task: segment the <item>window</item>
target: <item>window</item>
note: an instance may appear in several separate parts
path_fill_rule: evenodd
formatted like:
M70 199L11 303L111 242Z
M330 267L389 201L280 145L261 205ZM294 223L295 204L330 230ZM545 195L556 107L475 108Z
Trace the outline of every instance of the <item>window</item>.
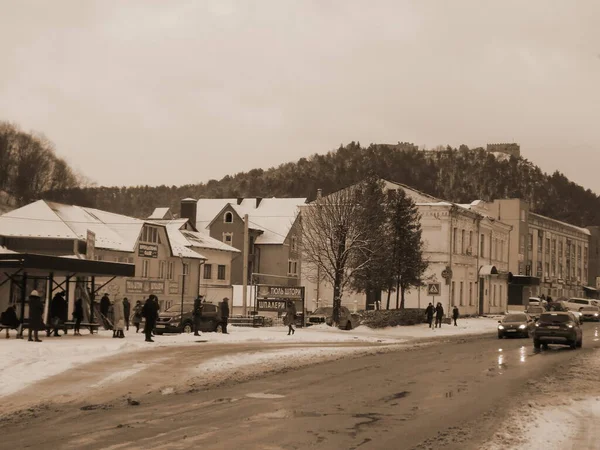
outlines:
M492 302L493 300L493 306L495 306L497 305L496 292L496 286L494 283L493 288L493 297Z
M159 264L159 275L158 277L162 279L162 278L166 278L166 269L165 271L166 266L166 262L164 261L160 261Z
M226 266L224 265L218 265L218 279L221 280L225 280L226 278Z
M291 241L291 250L292 252L296 252L297 250L297 240L296 236L292 236Z
M233 233L223 233L223 242L231 246L233 245Z
M473 306L473 282L469 282L469 306Z
M168 263L168 268L167 277L170 281L171 280L174 278L174 265L172 261Z
M537 242L537 251L538 253L542 253L543 245L543 235L542 231L538 231Z
M556 262L553 258L551 265L551 277L556 277Z
M518 264L518 271L519 275L523 275L524 273L523 268L523 264L524 263L520 262Z
M548 255L550 254L550 238L546 238L546 243L545 254Z
M562 262L559 262L558 267L558 277L561 279L565 278L564 277L563 265Z
M483 259L484 256L485 244L485 235L483 234L481 234L480 251L480 255Z
M451 302L453 306L456 305L455 298L455 283L456 282L452 281L451 288Z
M501 241L500 242L500 261L504 261L504 246L505 244L503 240Z
M461 231L461 254L465 254L466 246L466 232L463 228Z
M141 241L143 242L154 243L159 243L158 230L157 228L149 226L144 226L142 233Z
M297 275L297 269L298 269L297 265L297 261L293 260L288 260L288 275L292 275L293 276Z
M460 306L462 306L464 305L463 300L463 283L461 280L460 285L460 290L459 294L460 296L459 298Z
M183 263L183 275L189 275L189 264L185 263Z
M537 277L541 278L543 275L542 270L542 263L543 262L539 261L537 263L537 269L536 273Z
M224 222L227 223L233 223L233 214L230 212L226 212L224 216Z
M469 241L467 250L467 254L472 254L473 250L473 232L471 231L469 231Z
M212 279L212 265L210 264L205 264L204 267L204 279L208 279L208 280Z
M531 253L533 250L533 241L534 241L533 237L533 233L531 231L528 236L528 249Z
M145 259L143 260L142 261L142 276L143 278L147 278L149 277L150 267L150 260L146 259Z
M559 258L562 258L563 256L563 242L561 242L563 241L559 242Z
M520 248L519 252L524 255L525 253L525 237L524 235L520 235Z
M455 226L453 229L453 253L457 253L458 246L457 243L458 234L458 230Z
M550 265L547 261L545 264L545 271L544 275L547 279L550 275Z

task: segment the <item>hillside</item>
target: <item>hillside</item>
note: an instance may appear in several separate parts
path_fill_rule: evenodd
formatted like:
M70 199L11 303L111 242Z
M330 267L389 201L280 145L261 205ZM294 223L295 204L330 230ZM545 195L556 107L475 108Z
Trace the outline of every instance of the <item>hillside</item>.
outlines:
M545 174L537 166L520 157L499 158L483 149L471 150L465 147L425 152L408 143L393 145L371 145L366 148L355 142L323 155L315 155L265 170L257 169L195 185L177 186L104 187L67 189L47 191L42 195L46 199L88 206L140 217L147 217L156 206L170 206L176 213L179 209L179 199L186 197L306 197L314 198L318 187L326 194L361 180L371 172L381 177L406 184L437 197L457 202L469 202L476 199L490 200L494 198L523 198L528 200L536 212L581 226L600 225L600 197L570 181L562 173Z

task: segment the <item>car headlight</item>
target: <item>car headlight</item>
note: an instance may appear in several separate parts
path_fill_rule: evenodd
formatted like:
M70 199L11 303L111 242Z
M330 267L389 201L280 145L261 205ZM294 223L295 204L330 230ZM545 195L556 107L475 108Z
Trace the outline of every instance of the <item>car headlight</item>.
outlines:
M519 326L519 329L524 329L527 327L525 326L527 325L523 324Z
M598 317L599 315L599 313L594 313L594 316Z
M181 316L175 316L177 317L173 317L169 320L172 322L179 322L181 318Z
M567 328L573 328L573 325L571 324L566 325L569 327Z
M498 329L501 330L505 329L504 328L504 326L502 325L498 325Z
M539 323L535 323L535 326L538 327L541 325Z

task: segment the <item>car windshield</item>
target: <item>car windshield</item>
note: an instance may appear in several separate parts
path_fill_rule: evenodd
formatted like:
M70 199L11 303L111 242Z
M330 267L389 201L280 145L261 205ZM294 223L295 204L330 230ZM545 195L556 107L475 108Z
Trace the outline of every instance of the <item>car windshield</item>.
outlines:
M548 323L553 322L557 322L564 323L568 322L572 320L570 316L566 314L553 314L549 313L551 314L542 314L539 321Z
M526 310L530 313L540 313L544 311L545 310L541 307L531 307Z
M312 313L315 315L331 315L333 311L333 308L331 307L322 307L317 309Z
M181 313L181 304L177 304L172 306L165 310L165 312L172 313ZM184 311L188 312L192 310L193 310L193 304L184 303L183 308L184 306Z
M511 315L507 315L504 319L504 322L523 322L527 321L527 316L524 314L509 314Z

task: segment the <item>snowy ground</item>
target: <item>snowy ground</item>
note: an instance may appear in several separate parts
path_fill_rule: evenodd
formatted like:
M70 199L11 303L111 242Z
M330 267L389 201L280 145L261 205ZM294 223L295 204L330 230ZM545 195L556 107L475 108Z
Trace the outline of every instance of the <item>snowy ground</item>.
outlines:
M596 427L600 420L600 386L598 386L598 374L600 370L600 349L595 349L592 353L579 356L568 365L559 367L558 371L541 380L528 382L533 396L528 400L524 400L523 405L502 424L496 434L484 448L484 450L519 450L525 448L552 450L584 450L600 448L600 428Z
M194 345L200 339L210 344L222 345L243 343L328 344L338 343L405 344L414 339L488 333L496 330L497 320L488 318L460 319L458 327L444 325L442 329L431 330L425 325L398 327L375 330L362 326L350 331L343 331L323 325L300 329L292 336L288 336L286 327L256 328L230 327L230 334L203 333L199 339L191 334L156 336L154 344L144 342L143 333L128 332L125 339L112 339L112 332L102 331L96 335L45 337L41 344L14 339L14 331L10 340L0 339L0 397L8 395L32 384L78 366L117 354L170 346ZM270 361L285 361L285 355L293 353L296 361L307 361L357 352L359 348L326 348L312 345L306 348L293 347L289 350L259 351L220 358L218 364L212 361L197 368L198 372L208 371L212 373L233 369L246 365L264 364ZM143 365L132 364L130 369L115 375L115 379L102 380L107 384L131 376L144 369Z

